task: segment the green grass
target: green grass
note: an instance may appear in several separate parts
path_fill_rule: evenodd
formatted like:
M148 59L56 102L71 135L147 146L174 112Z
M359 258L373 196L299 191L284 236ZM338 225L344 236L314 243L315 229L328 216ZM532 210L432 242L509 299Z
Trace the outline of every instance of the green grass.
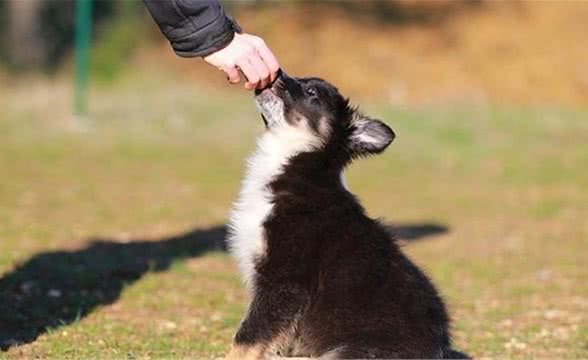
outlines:
M27 344L10 347L0 358L213 358L226 352L247 300L233 261L225 252L201 248L194 243L216 243L239 184L243 161L262 125L248 96L239 91L222 92L198 87L175 78L170 81L157 74L127 79L110 88L93 88L90 117L76 121L69 116L69 90L63 81L31 80L0 89L0 319L0 339L34 332L34 326L45 325L49 328ZM578 110L546 108L469 107L465 106L400 109L377 103L365 103L364 110L387 121L397 131L398 139L383 155L356 163L348 172L348 182L372 215L397 223L438 223L450 228L447 233L407 244L404 250L429 273L447 299L454 319L457 346L477 357L588 357L587 319L588 309L588 271L584 260L588 245L588 121L588 113ZM12 333L1 326L9 320Z

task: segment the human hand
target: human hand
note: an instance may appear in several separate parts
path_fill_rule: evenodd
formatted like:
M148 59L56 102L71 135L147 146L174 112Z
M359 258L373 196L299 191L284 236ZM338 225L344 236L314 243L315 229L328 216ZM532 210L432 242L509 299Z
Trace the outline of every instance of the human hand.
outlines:
M265 87L275 80L280 67L278 62L274 55L265 43L263 39L253 35L235 33L233 40L224 48L209 55L203 58L205 61L226 73L229 82L234 84L240 82L240 78L239 69L243 73L246 78L245 88L249 90L266 88Z

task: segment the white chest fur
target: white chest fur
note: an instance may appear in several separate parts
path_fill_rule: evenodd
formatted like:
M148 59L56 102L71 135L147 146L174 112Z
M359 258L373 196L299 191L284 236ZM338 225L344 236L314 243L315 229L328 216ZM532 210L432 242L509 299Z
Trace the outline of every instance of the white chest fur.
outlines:
M265 232L263 224L271 213L273 207L271 190L268 188L271 181L281 174L289 158L316 145L316 141L308 136L308 131L299 130L293 127L285 127L277 131L268 131L259 139L255 153L247 160L246 172L238 199L234 204L230 215L228 244L231 252L237 261L245 283L249 287L255 272L255 265L257 260L264 255L266 246Z

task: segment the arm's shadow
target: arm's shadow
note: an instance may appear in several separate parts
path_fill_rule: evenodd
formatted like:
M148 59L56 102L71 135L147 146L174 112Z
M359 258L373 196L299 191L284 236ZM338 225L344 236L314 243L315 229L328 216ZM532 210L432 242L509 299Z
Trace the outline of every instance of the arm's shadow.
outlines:
M225 251L225 227L220 225L205 229L197 229L180 235L153 241L138 239L123 243L110 239L91 239L89 247L74 251L57 251L43 252L35 255L0 278L0 350L5 351L12 346L31 342L49 329L67 325L89 314L98 306L110 304L118 299L124 287L138 280L149 271L166 271L175 260L197 257L214 250ZM434 224L415 224L394 226L400 240L412 240L448 231L446 227Z

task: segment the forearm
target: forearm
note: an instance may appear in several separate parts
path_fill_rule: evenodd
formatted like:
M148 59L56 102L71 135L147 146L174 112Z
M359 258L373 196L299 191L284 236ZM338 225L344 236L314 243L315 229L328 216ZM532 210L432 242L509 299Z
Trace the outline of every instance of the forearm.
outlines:
M222 49L232 41L235 32L241 31L237 24L226 15L218 0L143 0L146 6L163 34L169 41L176 54L183 57L203 57Z

